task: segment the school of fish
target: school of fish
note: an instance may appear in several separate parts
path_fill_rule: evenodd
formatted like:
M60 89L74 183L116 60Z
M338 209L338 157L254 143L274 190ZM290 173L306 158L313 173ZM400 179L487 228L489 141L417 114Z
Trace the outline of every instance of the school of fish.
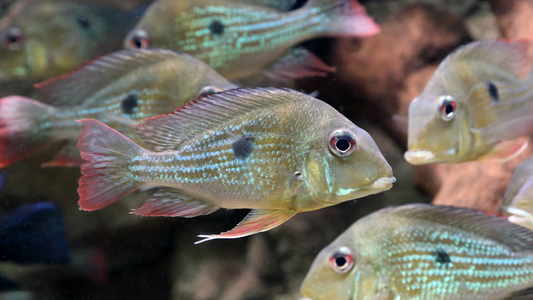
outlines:
M367 39L380 33L380 28L357 0L0 0L0 85L27 80L35 93L0 97L0 168L12 166L52 144L63 142L63 148L44 167L80 167L78 207L84 212L102 209L139 190L155 188L152 196L130 213L136 216L192 218L211 214L221 209L249 209L247 216L231 230L216 234L200 234L196 244L212 240L242 238L276 228L300 213L310 212L390 190L396 181L392 169L371 135L330 105L306 93L284 87L291 80L306 77L324 77L336 72L336 67L328 65L302 43L319 37ZM516 168L497 215L460 207L414 204L383 208L357 221L317 255L300 287L301 300L516 300L533 298L533 156ZM479 161L505 161L516 157L526 149L533 126L533 38L511 41L498 39L474 41L456 48L442 61L419 96L409 104L405 160L414 165ZM32 225L21 230L9 214L0 224L0 235L14 234L19 240L2 239L3 259L24 263L35 262L65 263L69 260L61 222L53 204L23 205L19 218ZM254 76L269 78L281 87L240 86ZM42 257L25 256L28 239L41 243ZM31 218L42 211L51 212L50 223L43 225ZM14 282L0 278L0 288L18 286ZM50 251L48 238L61 241L57 249Z

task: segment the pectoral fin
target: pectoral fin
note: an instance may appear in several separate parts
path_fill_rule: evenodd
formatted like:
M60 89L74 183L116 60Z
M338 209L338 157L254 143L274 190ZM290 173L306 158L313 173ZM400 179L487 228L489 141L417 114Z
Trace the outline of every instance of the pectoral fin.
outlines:
M488 153L479 158L479 161L506 161L516 157L519 155L527 148L529 140L525 137L521 137L513 140L509 140L503 141L499 143Z
M325 77L330 73L335 72L336 69L327 65L309 51L301 47L291 49L278 61L267 69L265 72L266 75L272 78L280 81L305 77Z
M268 210L261 209L253 209L234 229L217 235L199 235L198 237L205 238L195 243L198 244L207 241L217 239L233 239L248 236L253 234L270 230L282 224L295 215L298 212L294 211Z

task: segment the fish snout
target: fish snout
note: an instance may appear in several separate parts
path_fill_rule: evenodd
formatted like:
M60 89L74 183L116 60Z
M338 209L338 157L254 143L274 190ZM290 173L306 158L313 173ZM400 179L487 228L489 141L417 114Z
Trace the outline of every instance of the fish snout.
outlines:
M408 162L414 165L424 164L429 163L435 158L435 154L433 152L424 150L420 150L416 151L409 151L405 152L404 157Z
M382 177L376 180L372 185L373 188L378 190L382 190L383 191L391 189L394 182L395 183L396 182L396 178L392 176L393 177Z

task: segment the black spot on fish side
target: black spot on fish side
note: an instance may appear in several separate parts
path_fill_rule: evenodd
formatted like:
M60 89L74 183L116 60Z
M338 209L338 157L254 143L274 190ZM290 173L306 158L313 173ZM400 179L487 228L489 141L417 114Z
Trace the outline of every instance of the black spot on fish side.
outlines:
M435 250L435 261L440 264L445 265L449 263L451 263L451 261L450 257L447 252L440 248Z
M499 101L499 95L497 87L491 82L488 82L487 86L489 93L491 97L494 101Z
M138 105L138 96L134 94L128 94L122 101L122 112L125 114L133 114L135 109Z
M238 139L232 144L232 147L234 154L235 159L244 160L250 156L252 154L254 145L253 144L253 137L243 136Z
M92 26L91 25L88 19L84 17L78 17L76 20L80 28L84 29L88 29Z
M225 27L223 23L219 20L213 20L209 26L209 29L212 34L214 34L219 35L224 33Z

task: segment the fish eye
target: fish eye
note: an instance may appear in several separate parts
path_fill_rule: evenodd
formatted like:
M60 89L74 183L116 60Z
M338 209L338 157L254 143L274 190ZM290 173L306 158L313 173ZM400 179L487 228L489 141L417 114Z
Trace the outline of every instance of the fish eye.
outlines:
M202 88L197 95L197 97L202 97L214 94L218 92L218 91L215 87L211 86L206 86Z
M22 43L24 38L23 37L22 30L16 27L12 27L14 28L10 28L5 37L5 38L4 42L7 48L11 50L17 51L22 49Z
M355 150L356 144L356 140L355 135L351 132L347 130L341 129L342 130L337 130L331 134L329 142L329 147L331 152L336 156L345 157L351 154Z
M455 116L456 108L457 110L457 105L455 100L452 96L448 95L440 97L439 102L439 113L441 117L444 121L448 121L452 120Z
M336 273L343 274L349 272L354 266L355 262L352 254L350 250L346 247L342 247L333 254L330 258L329 263L330 261L330 266Z
M149 42L148 38L148 34L143 30L137 30L131 37L128 42L129 47L131 48L144 49L148 47Z

